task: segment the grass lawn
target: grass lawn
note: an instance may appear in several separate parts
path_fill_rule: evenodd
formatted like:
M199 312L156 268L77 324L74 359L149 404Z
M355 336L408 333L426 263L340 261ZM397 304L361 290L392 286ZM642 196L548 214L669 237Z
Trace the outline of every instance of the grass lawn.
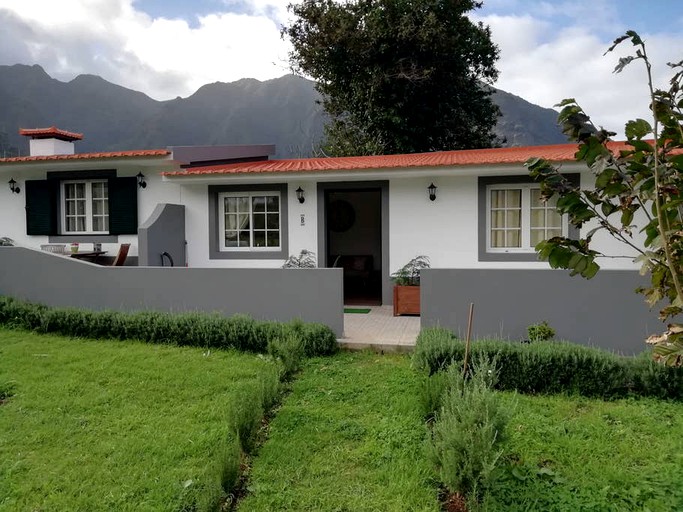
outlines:
M382 356L365 353L342 353L333 358L309 360L293 385L293 391L286 399L270 425L269 437L255 459L248 486L250 493L240 504L239 511L289 510L294 511L439 511L435 479L423 451L427 431L420 416L417 398L417 377L405 356Z
M683 509L683 404L648 399L608 402L578 397L550 396L516 396L506 392L507 398L519 401L516 413L510 424L508 441L505 447L503 478L493 491L493 499L489 510L513 511L532 510L555 511L678 511Z
M12 395L0 405L0 511L33 510L118 510L179 510L185 505L194 504L197 510L205 510L216 504L229 461L235 460L234 443L229 432L228 416L231 405L247 387L260 385L260 378L275 377L275 366L254 355L215 351L205 354L199 349L133 343L78 340L0 329L0 395Z

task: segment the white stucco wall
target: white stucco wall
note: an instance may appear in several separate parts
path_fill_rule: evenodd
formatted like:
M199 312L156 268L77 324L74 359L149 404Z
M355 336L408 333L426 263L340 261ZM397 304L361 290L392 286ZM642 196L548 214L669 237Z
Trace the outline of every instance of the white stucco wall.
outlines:
M430 170L350 173L277 177L269 176L235 180L218 177L210 183L234 184L263 183L264 179L288 184L288 254L298 254L303 248L318 253L318 199L318 180L339 182L347 179L355 182L385 180L389 182L389 268L384 270L390 274L419 253L429 256L434 268L548 268L545 262L479 261L478 175L509 175L511 170L497 171L493 169L441 169ZM282 266L284 259L209 259L209 230L208 179L199 184L189 179L161 180L161 166L142 168L136 163L123 162L101 168L117 168L118 176L134 176L141 170L146 176L147 188L138 190L138 217L142 225L159 203L185 204L188 265L192 267L257 268L274 268ZM25 179L45 179L48 171L88 169L87 163L79 167L44 164L21 165L20 172L0 166L0 236L9 236L20 245L37 248L48 242L48 237L27 236L25 213ZM628 250L606 234L597 234L594 243L596 249L613 256L628 255ZM604 258L599 262L604 269L633 269L635 265L630 258ZM119 236L116 243L103 244L104 249L114 254L120 243L132 243L130 255L138 255L137 236ZM432 181L438 187L436 201L428 199L427 188ZM7 183L13 177L21 189L21 194L12 194ZM300 205L294 192L299 186L305 191L305 203ZM581 183L591 183L592 177L586 170ZM525 170L521 166L516 174L523 175ZM589 224L584 227L584 233L593 227ZM637 235L638 243L642 243L642 235Z
M75 147L73 142L50 138L46 139L31 139L29 142L29 149L31 157L32 156L63 155L75 154Z

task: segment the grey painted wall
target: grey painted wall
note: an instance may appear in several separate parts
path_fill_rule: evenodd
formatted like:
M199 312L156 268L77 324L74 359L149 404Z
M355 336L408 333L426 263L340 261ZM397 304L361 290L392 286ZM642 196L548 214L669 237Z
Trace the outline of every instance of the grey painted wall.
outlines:
M165 252L169 253L175 266L185 266L186 249L185 244L185 209L184 205L166 204L157 204L149 219L138 228L139 260L139 266L162 266L161 254ZM170 263L166 257L163 265L170 266Z
M151 310L176 312L187 311L218 312L227 315L239 313L248 314L257 319L287 321L297 318L307 321L327 324L340 338L343 332L343 297L341 269L236 269L165 267L104 267L49 253L18 247L0 247L0 294L53 306L64 306L98 310L106 309L126 311Z
M657 311L649 311L642 296L633 291L646 281L635 271L602 270L591 280L569 276L567 271L547 269L531 270L428 269L421 272L421 327L439 325L449 328L464 337L466 333L469 307L472 301L475 305L473 328L473 339L490 337L519 340L527 337L526 326L546 320L556 331L556 338L599 347L628 354L639 353L645 349L644 340L649 334L664 331L664 324L657 319Z

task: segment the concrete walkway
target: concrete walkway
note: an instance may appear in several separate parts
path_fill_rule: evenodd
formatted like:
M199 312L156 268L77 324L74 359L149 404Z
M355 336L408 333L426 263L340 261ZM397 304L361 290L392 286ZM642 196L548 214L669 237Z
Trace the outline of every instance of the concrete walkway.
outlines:
M379 352L409 352L413 350L420 327L420 316L403 316L393 317L393 306L372 306L370 313L365 314L355 313L344 313L344 337L338 340L341 348L346 349L357 350L370 348ZM346 306L356 308L361 308L364 306Z

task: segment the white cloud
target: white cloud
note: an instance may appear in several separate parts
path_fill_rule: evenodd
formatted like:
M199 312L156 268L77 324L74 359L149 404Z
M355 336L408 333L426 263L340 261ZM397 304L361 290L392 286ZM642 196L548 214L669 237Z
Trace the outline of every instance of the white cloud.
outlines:
M596 123L616 132L622 137L624 123L630 119L648 116L648 99L645 73L641 61L634 62L619 75L612 72L620 56L634 52L630 42L625 42L615 52L602 56L618 33L610 39L602 38L583 26L570 26L558 30L546 21L528 16L492 16L477 18L491 27L493 40L500 46L501 56L498 66L500 74L496 87L520 96L533 103L546 107L552 107L564 98L575 98ZM683 57L679 51L683 46L683 36L650 36L642 34L648 46L648 52L654 63L655 84L665 88L670 74L665 62Z
M0 0L0 18L3 22L4 36L0 33L0 64L37 63L44 67L49 74L63 80L69 80L82 73L97 74L114 83L145 92L157 100L190 95L203 84L216 81L232 81L245 77L264 79L280 76L288 72L287 59L288 46L280 37L277 21L286 12L284 2L257 0L245 2L245 10L254 14L218 13L199 18L199 25L193 29L184 20L154 19L135 9L130 0L49 1L45 0ZM18 42L13 34L22 34Z

